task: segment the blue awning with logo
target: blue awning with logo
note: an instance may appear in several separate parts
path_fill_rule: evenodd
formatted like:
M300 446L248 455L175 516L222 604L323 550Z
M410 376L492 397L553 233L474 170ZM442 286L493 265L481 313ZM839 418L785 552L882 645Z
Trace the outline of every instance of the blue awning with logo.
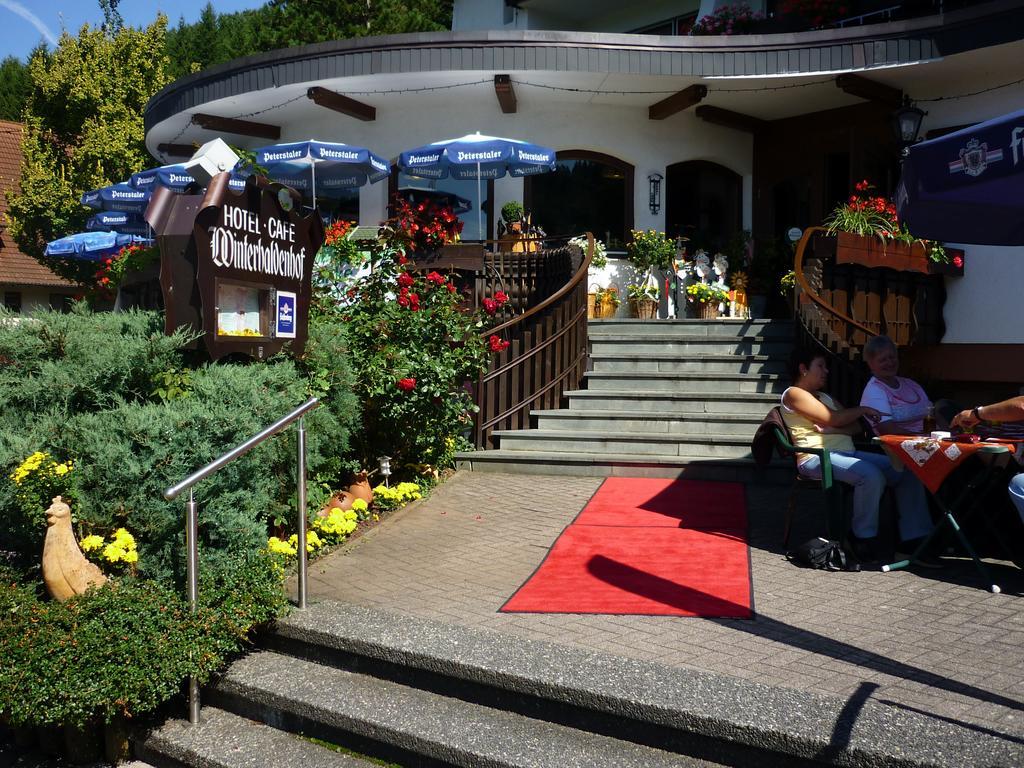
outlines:
M896 195L898 213L914 236L948 242L994 245L1024 245L1024 110L1020 110L911 147L903 165L902 176Z

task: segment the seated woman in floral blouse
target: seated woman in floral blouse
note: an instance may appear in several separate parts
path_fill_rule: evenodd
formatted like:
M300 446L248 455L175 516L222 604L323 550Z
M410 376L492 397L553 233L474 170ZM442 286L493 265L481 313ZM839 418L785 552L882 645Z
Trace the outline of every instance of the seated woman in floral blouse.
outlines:
M851 547L856 558L865 564L877 560L876 542L880 499L887 485L893 486L897 496L900 535L904 543L899 549L909 553L932 528L923 485L908 471L895 470L886 455L855 450L851 435L861 432L858 421L862 417L877 419L881 414L871 406L844 408L823 391L827 383L828 371L824 356L812 350L799 349L794 352L790 365L793 384L782 395L782 415L796 447L823 448L829 450L834 478L854 487ZM812 454L798 454L798 471L807 477L821 478L820 458Z

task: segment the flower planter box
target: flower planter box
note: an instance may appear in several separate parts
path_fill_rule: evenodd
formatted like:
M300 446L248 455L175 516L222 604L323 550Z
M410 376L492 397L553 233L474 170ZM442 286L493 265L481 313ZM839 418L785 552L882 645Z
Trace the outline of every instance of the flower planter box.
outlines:
M931 263L923 243L908 244L904 243L884 241L880 238L839 232L836 237L836 264L857 264L868 267L882 267L902 271L929 273Z

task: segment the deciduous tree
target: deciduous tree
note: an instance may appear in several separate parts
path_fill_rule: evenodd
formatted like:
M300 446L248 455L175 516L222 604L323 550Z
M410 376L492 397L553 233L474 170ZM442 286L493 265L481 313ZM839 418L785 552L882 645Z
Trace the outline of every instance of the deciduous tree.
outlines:
M143 110L149 98L169 81L164 48L167 18L161 15L146 29L83 26L76 37L64 32L54 52L35 51L28 64L31 86L25 114L24 161L19 192L10 196L8 218L12 235L23 252L41 259L46 242L81 228L89 212L78 204L82 191L118 182L153 162L144 146ZM46 263L67 278L79 280L91 265Z

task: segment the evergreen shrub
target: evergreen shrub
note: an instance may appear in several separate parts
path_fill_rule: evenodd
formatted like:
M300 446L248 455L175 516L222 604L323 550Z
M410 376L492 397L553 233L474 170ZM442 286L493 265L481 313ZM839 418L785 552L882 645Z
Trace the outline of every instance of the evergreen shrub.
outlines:
M46 527L30 520L19 506L12 474L30 454L42 450L58 462L72 459L74 469L66 475L79 533L108 534L123 526L137 538L140 574L161 579L181 579L184 572L184 502L163 500L162 491L275 421L314 393L326 403L307 416L307 469L312 480L338 474L348 443L348 425L355 414L340 334L327 328L312 329L309 359L298 363L283 355L266 362L189 365L185 335L163 336L162 317L156 313L92 313L80 306L69 316L47 311L20 323L0 316L0 511L11 524L0 527L0 548L17 552L23 565L39 562ZM295 522L295 441L293 428L269 440L195 486L200 509L200 546L205 568L226 566L231 552L255 551L265 546L269 520ZM169 397L161 376L168 371L187 371L187 390Z
M181 591L154 581L124 577L62 603L39 600L39 585L19 583L14 574L0 573L0 658L0 719L14 726L67 724L82 727L98 719L108 722L117 716L137 716L151 711L180 692L184 681L193 675L203 682L233 653L245 646L251 628L273 619L287 608L279 577L268 556L258 553L238 558L219 574L203 573L199 593L199 610L193 616Z

